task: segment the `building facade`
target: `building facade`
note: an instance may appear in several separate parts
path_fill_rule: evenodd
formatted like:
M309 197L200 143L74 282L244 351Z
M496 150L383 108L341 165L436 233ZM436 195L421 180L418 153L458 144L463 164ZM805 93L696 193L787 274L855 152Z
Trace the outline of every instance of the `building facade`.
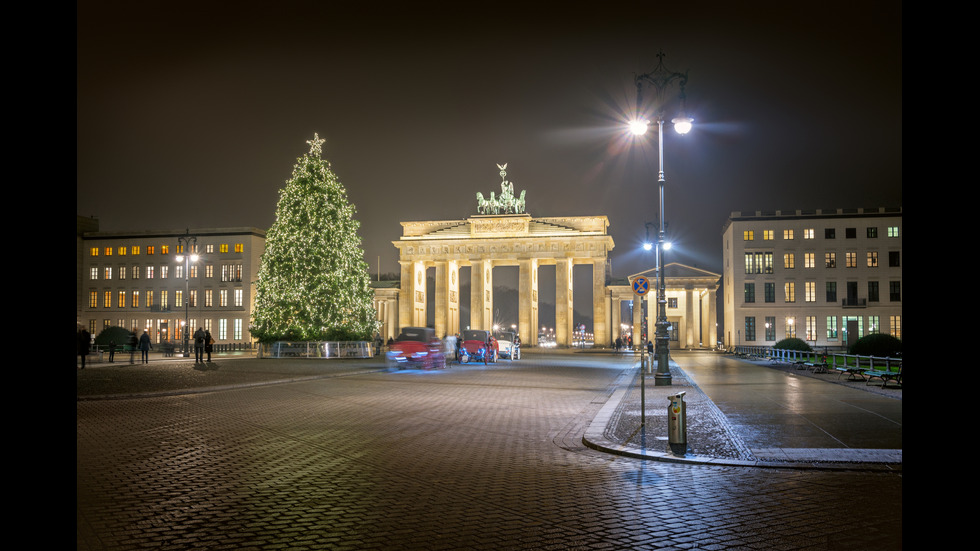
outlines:
M114 326L149 333L153 343L182 342L186 318L190 335L199 327L208 329L218 344L251 343L249 326L254 305L255 282L265 242L265 230L244 227L125 232L79 231L79 302L78 323L95 335L107 327ZM183 253L197 254L196 262L182 257Z
M900 208L826 209L745 213L733 211L723 230L724 346L753 345L767 346L789 337L801 338L817 348L843 349L864 335L882 332L902 339L902 212Z

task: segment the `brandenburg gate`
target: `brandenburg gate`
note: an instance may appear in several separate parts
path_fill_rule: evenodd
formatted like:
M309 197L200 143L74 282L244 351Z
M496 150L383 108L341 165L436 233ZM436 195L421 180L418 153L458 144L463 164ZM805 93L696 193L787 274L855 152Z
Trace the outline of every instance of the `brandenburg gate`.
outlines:
M544 265L555 265L556 341L559 346L571 345L573 330L573 265L583 264L592 265L594 338L596 343L608 343L611 337L606 297L606 270L608 253L615 247L608 230L609 222L606 216L534 218L524 212L524 191L518 197L513 194L513 184L506 180L506 165L498 165L503 180L499 199L493 192L488 200L477 192L478 214L462 220L402 222L403 234L393 245L399 250L400 284L398 295L398 326L427 326L427 304L426 269L435 267L434 314L436 335L442 338L460 328L460 268L470 266L470 319L468 325L473 329L493 329L493 268L497 266L518 266L519 316L519 333L526 344L536 345L538 333L538 267Z

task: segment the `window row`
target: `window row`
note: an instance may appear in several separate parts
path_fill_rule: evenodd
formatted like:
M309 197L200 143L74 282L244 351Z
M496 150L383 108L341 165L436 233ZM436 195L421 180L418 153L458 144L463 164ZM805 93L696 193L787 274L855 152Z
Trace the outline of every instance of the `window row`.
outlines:
M843 306L862 306L869 302L881 302L881 286L879 281L867 281L865 298L859 298L859 282L846 282L844 286L844 294L840 299ZM817 283L813 281L806 281L803 285L803 302L813 303L818 301ZM782 287L782 294L783 302L790 303L797 302L797 287L796 282L783 282ZM825 282L824 289L824 303L838 303L838 287L837 282ZM765 303L775 303L777 299L777 282L763 282L763 298ZM888 281L888 302L901 302L901 281ZM743 303L756 303L756 282L745 282L744 287Z
M774 252L745 252L745 274L772 274L774 269ZM802 267L809 269L818 268L819 253L806 252L799 255L802 262ZM843 252L844 268L858 268L861 256L858 252ZM838 252L824 252L822 260L823 268L838 268ZM782 258L782 269L795 269L797 265L797 253L783 253ZM864 256L864 262L867 267L874 268L879 266L879 251L868 251ZM888 267L901 267L900 251L888 251Z
M159 308L165 310L171 307L180 307L184 306L185 291L181 290L174 290L172 296L168 290L126 291L115 291L109 290L101 291L91 290L89 294L89 308L110 308L114 306L120 308L131 307ZM243 289L221 289L216 292L211 289L206 289L199 295L203 297L203 307L226 307L230 306L243 307ZM199 290L190 290L187 296L187 307L198 307ZM173 304L169 301L173 295ZM215 304L215 296L218 296Z
M184 265L141 266L135 265L133 266L104 266L100 267L94 266L89 268L90 280L112 280L114 276L120 280L133 279L168 279L172 271L174 279L184 279ZM227 264L220 266L220 282L242 282L243 264ZM214 279L215 266L211 264L202 266L190 265L187 272L189 278L198 278L203 271L203 278Z
M137 256L141 254L150 255L155 255L159 249L159 254L164 255L170 254L170 245L161 245L158 247L153 245L142 247L138 245L124 246L115 247L111 246L99 247L90 247L90 256L94 257L103 256L111 256L115 255L122 256ZM231 249L236 253L244 253L244 243L237 243L232 245L226 244L222 244L190 245L190 252L196 254L213 254L217 248L218 253L228 253ZM182 244L174 247L175 254L183 254L185 246Z
M151 335L151 341L158 344L165 342L178 341L183 338L182 329L184 320L156 319L145 319L142 325L138 319L121 319L115 320L103 319L101 329L96 327L97 320L91 319L89 323L89 332L94 335L99 331L112 327L115 321L115 326L124 328L135 332L144 331ZM202 320L190 319L187 326L191 328L191 334L198 327L202 327L210 332L218 340L242 340L244 336L244 323L242 319L220 319L214 320L207 318Z
M776 239L777 230L761 230L759 233L763 241L772 241ZM865 237L870 238L879 238L879 227L865 227ZM802 239L807 240L815 239L816 234L816 230L812 228L808 228L801 231ZM890 238L899 238L899 226L890 226L886 228L886 235ZM782 240L795 240L795 229L783 229L782 234ZM755 230L743 230L743 241L754 241L757 233ZM836 239L836 228L824 228L823 233L824 239ZM848 239L853 239L857 238L858 228L845 228L844 237Z
M777 326L777 316L765 316L763 327L757 327L757 316L745 316L744 321L744 341L751 342L759 340L759 331L762 331L762 341L776 341L778 329L783 329L781 338L800 338L807 341L817 341L822 336L827 341L839 341L843 332L856 331L855 340L869 334L885 332L901 340L901 315L888 316L887 327L880 327L880 316L828 316L821 318L817 316L789 317L783 318ZM818 319L824 319L824 327L818 327Z

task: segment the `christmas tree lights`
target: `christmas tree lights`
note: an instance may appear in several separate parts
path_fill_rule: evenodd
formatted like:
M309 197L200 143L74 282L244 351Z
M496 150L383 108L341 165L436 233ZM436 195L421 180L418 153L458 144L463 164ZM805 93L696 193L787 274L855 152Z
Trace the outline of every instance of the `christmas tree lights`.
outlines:
M291 177L281 191L276 211L276 221L267 233L265 249L259 271L251 333L262 342L282 340L325 341L369 340L377 326L369 275L358 233L360 224L354 217L356 210L348 199L346 190L332 171L329 162L321 158L323 140L314 134L309 153L298 159Z

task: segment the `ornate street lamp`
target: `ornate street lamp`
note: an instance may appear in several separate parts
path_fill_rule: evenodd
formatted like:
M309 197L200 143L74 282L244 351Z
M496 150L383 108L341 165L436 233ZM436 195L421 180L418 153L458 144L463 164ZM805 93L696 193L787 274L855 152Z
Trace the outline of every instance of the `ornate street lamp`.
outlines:
M661 50L657 55L660 63L652 72L636 76L635 81L637 88L637 119L629 122L630 131L637 136L645 134L650 124L642 114L642 94L644 86L653 87L656 94L657 103L655 114L658 128L659 166L659 230L656 243L657 251L658 290L657 296L658 308L656 327L656 345L657 371L655 379L655 386L671 386L672 380L669 368L669 338L666 308L664 265L664 252L667 248L665 232L664 200L665 192L663 133L665 98L665 93L673 82L679 85L679 97L681 104L681 113L672 120L675 130L681 134L685 134L691 130L693 120L684 114L685 104L685 87L688 78L686 73L670 72L663 63L664 54Z
M184 268L185 290L183 300L185 307L185 316L184 325L182 333L183 350L182 354L184 358L189 357L189 334L190 330L189 323L189 266L191 262L197 262L198 256L195 252L197 236L190 236L188 228L186 235L178 237L178 249L179 253L175 258L177 262L184 262Z

